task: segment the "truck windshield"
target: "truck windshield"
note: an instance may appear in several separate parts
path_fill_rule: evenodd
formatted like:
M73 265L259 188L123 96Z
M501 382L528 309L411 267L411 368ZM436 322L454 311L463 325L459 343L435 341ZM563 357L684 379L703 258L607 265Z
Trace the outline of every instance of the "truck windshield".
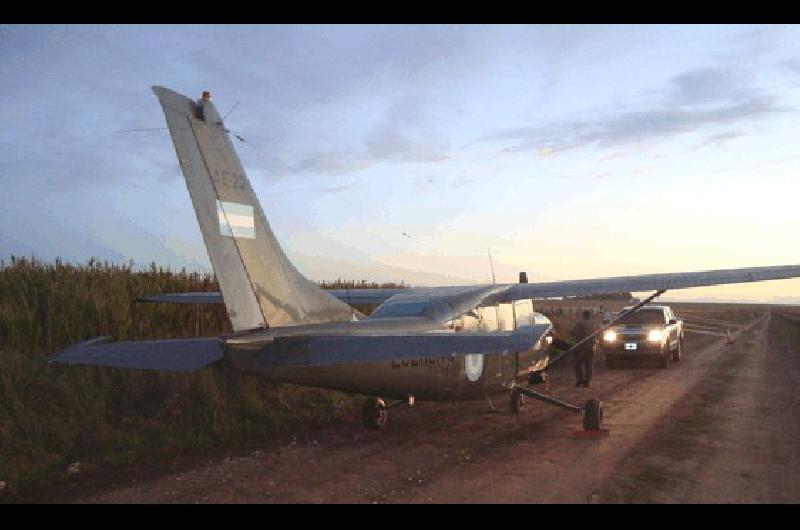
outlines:
M662 310L641 310L627 315L617 322L620 324L645 325L665 324L665 318Z

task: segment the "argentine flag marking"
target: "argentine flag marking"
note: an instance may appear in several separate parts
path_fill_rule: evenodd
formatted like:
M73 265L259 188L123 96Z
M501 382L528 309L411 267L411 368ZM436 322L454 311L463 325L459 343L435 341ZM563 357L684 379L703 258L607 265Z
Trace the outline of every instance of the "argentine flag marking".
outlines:
M255 229L253 207L248 205L217 200L217 208L221 235L231 237L255 239Z

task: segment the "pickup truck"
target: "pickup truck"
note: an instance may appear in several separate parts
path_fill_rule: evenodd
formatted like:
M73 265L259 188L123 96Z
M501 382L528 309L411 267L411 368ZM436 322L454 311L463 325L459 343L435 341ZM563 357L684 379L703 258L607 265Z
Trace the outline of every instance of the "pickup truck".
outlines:
M677 319L671 308L665 305L646 305L634 313L629 314L604 331L599 342L600 348L604 355L606 366L612 368L620 361L649 358L656 359L661 368L667 368L670 360L676 362L680 360L682 354L684 333L683 322ZM632 307L624 307L623 312Z

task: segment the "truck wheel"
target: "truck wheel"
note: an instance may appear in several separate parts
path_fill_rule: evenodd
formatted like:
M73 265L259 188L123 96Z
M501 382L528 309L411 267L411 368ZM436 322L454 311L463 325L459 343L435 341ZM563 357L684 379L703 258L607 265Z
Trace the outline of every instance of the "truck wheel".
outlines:
M674 362L678 362L681 360L683 339L679 339L678 342L676 349L672 352L672 361Z
M583 427L585 431L598 431L602 428L603 412L602 403L597 399L590 399L584 404L583 411Z

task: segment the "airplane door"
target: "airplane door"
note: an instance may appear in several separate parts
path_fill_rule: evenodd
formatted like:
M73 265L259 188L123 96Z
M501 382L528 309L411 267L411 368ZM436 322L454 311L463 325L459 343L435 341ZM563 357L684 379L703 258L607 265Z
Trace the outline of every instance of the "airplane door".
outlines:
M497 330L507 332L514 331L514 312L512 303L501 303L496 306L497 318ZM500 367L498 371L501 378L508 380L516 376L517 355L515 351L513 359L510 354L500 353L499 358Z
M514 330L516 330L523 326L529 326L535 324L533 313L533 305L532 300L528 299L513 301L512 306L514 322ZM520 369L519 362L519 353L515 353L514 364L514 375L515 381Z
M488 332L498 331L498 315L497 306L482 306L484 307L479 307L477 311L480 318L480 330ZM497 364L496 377L502 378L503 369L503 361L504 355L498 351L498 355L492 355L487 358L490 367L491 365L491 357L497 358Z

